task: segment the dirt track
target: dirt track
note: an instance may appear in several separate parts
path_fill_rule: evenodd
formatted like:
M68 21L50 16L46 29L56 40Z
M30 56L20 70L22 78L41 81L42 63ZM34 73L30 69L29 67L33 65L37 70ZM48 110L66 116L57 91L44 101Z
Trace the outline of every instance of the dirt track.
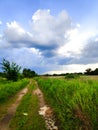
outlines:
M26 94L28 90L28 86L30 85L32 81L30 81L30 82L27 86L27 87L22 90L18 93L18 97L14 103L7 109L7 113L0 122L0 130L10 130L9 125L10 120L12 119L15 113L17 108L21 101L22 97Z
M43 116L45 120L46 126L48 130L58 130L58 128L55 124L55 120L52 108L50 108L50 107L46 105L44 98L44 96L42 92L39 88L37 82L35 82L37 89L36 88L33 92L33 94L36 94L38 96L39 102L40 107L39 114Z

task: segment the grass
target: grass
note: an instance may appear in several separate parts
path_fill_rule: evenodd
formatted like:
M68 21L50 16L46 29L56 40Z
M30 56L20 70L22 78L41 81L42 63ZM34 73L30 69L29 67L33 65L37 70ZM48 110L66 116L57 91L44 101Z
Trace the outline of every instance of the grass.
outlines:
M27 79L23 79L16 82L8 81L5 79L0 79L0 104L2 104L6 102L7 100L8 102L8 98L9 99L20 90L25 87L28 83L30 81Z
M60 79L54 79L50 78L48 79L38 78L36 79L45 96L48 103L53 107L55 112L58 125L60 130L97 130L98 128L98 81L93 79L94 80L87 78L83 77L85 78L79 78L70 80Z
M14 103L17 98L18 91L23 88L28 84L29 80L28 79L24 79L20 81L15 82L11 82L10 80L10 82L3 78L0 78L0 121L7 112L7 108L10 107L11 104Z
M39 103L38 98L37 96L33 94L33 91L36 87L34 83L34 80L33 83L30 87L29 85L29 90L25 96L23 98L18 108L17 109L16 113L10 124L10 126L11 130L46 130L44 121L42 117L38 114L39 108Z

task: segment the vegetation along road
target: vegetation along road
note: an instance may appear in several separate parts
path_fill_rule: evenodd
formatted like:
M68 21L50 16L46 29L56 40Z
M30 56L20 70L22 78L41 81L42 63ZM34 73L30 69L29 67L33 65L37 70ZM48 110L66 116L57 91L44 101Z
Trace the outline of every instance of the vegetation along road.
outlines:
M56 78L58 77L53 78L43 77L36 77L32 79L28 79L26 78L19 80L15 82L11 81L7 81L6 79L2 78L0 80L0 130L97 130L98 128L98 122L97 124L98 116L98 76L94 77L80 76L81 77L68 78L70 77Z

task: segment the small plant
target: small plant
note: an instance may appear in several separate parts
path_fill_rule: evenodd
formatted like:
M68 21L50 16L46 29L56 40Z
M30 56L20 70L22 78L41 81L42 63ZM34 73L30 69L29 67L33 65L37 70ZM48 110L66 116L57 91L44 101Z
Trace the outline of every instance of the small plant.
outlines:
M79 77L79 75L75 74L69 74L64 77L67 79L75 79Z

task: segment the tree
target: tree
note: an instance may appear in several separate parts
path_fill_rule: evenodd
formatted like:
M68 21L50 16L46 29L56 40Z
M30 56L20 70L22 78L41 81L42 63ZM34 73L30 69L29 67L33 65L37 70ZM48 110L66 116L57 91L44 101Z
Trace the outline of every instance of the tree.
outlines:
M98 68L97 68L94 70L93 71L89 68L87 69L86 70L85 74L90 75L98 75Z
M37 76L36 72L29 69L24 68L23 71L24 78L25 77L30 77L28 78L33 77Z
M98 75L98 68L96 68L93 72L94 75Z
M18 79L19 74L21 67L15 63L14 62L10 63L8 60L4 59L3 59L1 64L2 66L2 70L4 71L5 75L8 80L17 81Z
M90 75L92 71L91 68L90 68L86 69L86 70L85 74Z

